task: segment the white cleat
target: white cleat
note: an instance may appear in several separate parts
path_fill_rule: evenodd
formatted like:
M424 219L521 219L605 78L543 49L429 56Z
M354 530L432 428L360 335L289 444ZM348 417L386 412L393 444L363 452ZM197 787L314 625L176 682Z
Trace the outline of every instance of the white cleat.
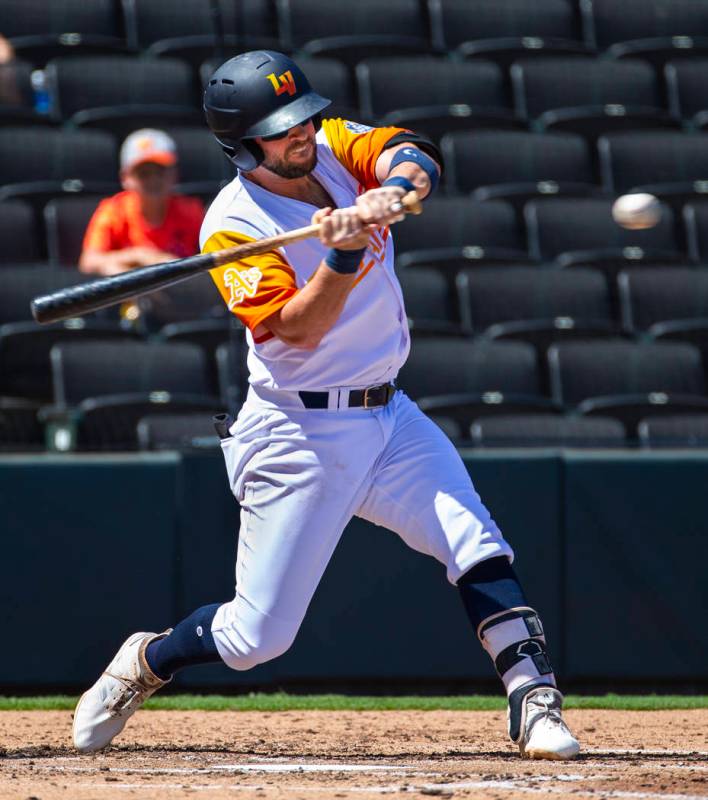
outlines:
M530 689L513 703L510 697L509 718L509 731L512 738L518 745L522 756L533 759L568 760L576 757L581 747L564 722L561 714L563 695L556 688L549 686L538 686Z
M169 631L161 634L142 632L131 635L123 644L113 659L94 685L81 696L74 713L73 728L73 739L76 749L83 753L95 752L105 747L121 732L128 720L153 693L172 679L162 680L151 671L145 660L145 650L150 641L169 635Z

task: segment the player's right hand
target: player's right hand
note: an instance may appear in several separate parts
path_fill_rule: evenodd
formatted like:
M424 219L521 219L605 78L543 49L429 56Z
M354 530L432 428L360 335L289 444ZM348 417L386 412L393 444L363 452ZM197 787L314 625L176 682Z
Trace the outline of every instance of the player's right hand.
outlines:
M332 209L328 207L316 211L312 218L312 224L320 224L320 240L326 247L344 250L357 250L367 246L371 234L377 226L363 224L356 208L352 207L340 209Z

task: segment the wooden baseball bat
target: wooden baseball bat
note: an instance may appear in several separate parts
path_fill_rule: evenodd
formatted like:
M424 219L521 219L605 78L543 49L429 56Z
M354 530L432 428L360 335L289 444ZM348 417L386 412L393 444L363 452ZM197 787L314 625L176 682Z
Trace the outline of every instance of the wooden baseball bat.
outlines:
M74 317L118 304L133 297L178 283L202 272L254 255L267 252L283 245L319 236L320 224L315 224L264 239L205 254L201 254L174 261L138 268L118 275L100 278L37 297L31 302L31 310L36 322L46 324ZM391 208L393 212L402 211L413 214L420 214L423 208L415 192L410 192Z

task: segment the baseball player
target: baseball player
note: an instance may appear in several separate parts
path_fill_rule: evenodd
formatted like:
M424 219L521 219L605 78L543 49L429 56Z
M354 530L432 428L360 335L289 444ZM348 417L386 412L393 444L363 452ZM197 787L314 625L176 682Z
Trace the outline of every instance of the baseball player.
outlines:
M435 144L400 127L372 128L340 119L320 120L329 101L314 92L297 63L277 52L256 51L229 60L214 73L204 94L208 125L240 173L211 204L200 233L202 251L215 250L319 222L321 236L211 271L227 305L248 328L250 389L237 419L220 420L219 429L230 484L241 510L234 599L200 608L164 634L141 632L129 637L97 682L81 697L74 716L74 745L84 753L106 747L146 699L187 665L222 661L235 670L246 670L284 653L293 642L316 587L348 521L355 515L391 529L414 549L431 555L446 566L448 579L457 587L479 640L492 659L509 697L508 735L528 758L571 759L580 748L561 717L562 695L557 689L539 616L528 603L511 566L513 552L480 499L459 456L447 438L393 382L409 351L409 334L400 286L393 270L392 224L402 219L401 199L412 190L424 199L435 189L443 163Z

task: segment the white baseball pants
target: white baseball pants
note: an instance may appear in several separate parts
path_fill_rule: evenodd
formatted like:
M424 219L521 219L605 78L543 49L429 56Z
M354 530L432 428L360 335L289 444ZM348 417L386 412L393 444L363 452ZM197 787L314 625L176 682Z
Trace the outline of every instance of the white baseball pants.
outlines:
M375 409L305 410L294 399L292 408L276 407L255 397L252 390L231 430L232 437L221 441L232 491L241 505L241 523L237 556L235 598L218 609L211 628L217 649L227 666L244 671L284 653L292 644L322 575L349 520L355 515L395 531L411 548L433 556L446 566L448 579L454 583L477 562L503 554L513 560L513 554L473 486L460 457L444 433L403 393L399 391L387 406Z

